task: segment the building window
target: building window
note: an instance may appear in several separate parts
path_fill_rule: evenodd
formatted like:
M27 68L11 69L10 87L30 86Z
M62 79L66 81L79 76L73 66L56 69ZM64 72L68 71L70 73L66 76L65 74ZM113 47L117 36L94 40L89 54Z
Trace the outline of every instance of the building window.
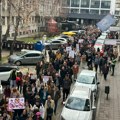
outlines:
M100 0L91 0L91 8L99 8L100 4Z
M81 9L80 13L83 14L88 14L89 12L89 10L87 9Z
M90 10L90 13L93 14L99 14L99 10Z
M108 10L101 10L101 14L104 15L108 14L110 11Z
M71 13L79 13L79 9L71 9Z
M12 33L12 37L14 37L15 33Z
M22 35L22 32L19 32L19 35Z
M120 15L120 11L115 11L115 15Z
M81 0L71 0L71 7L79 7L80 1Z
M81 7L85 7L89 8L89 6L90 0L82 0L81 3Z
M101 8L110 8L110 1L102 1L101 4Z
M120 4L116 4L116 8L120 8Z
M12 22L14 26L14 17L12 15Z
M2 17L2 25L5 25L5 17Z

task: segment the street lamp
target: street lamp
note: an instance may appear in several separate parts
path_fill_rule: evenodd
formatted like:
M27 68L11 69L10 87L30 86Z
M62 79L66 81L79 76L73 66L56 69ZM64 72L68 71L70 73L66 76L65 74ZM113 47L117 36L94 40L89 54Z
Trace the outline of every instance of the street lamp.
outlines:
M0 64L2 60L2 0L0 0Z

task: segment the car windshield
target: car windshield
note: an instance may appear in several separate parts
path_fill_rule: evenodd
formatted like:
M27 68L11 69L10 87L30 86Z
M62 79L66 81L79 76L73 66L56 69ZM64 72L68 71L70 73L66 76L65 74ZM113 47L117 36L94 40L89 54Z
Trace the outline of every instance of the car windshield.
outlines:
M90 111L90 103L88 99L78 98L74 97L70 97L67 102L65 106L66 108L80 111Z
M19 52L15 55L20 56L21 56L25 54L26 53L28 53L26 51L22 51L20 52Z
M79 75L77 81L77 82L81 83L90 84L95 84L95 80L94 76L89 76L83 75Z

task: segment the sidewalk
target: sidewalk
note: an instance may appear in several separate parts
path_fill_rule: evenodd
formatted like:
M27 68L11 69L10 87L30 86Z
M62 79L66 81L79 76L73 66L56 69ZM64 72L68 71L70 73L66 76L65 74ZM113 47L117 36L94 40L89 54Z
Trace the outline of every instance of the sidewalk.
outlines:
M5 57L9 56L10 52L11 51L6 50L3 50L2 53L2 57Z
M115 76L111 76L109 72L108 79L109 80L105 81L104 82L103 77L100 81L100 93L98 103L97 109L96 120L120 120L120 71L119 73L120 69L120 63L117 63L115 69ZM107 101L106 99L106 95L104 91L105 91L105 86L110 86L110 93L108 99Z

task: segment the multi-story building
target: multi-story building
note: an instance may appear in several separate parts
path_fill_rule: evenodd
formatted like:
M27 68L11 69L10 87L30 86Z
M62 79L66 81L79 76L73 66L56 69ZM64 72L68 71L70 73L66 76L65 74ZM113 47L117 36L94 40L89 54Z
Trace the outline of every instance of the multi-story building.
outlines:
M115 13L115 14L119 19L120 17L120 0L116 0Z
M1 10L2 16L2 34L3 36L6 32L8 26L10 23L10 32L9 36L12 37L14 36L16 23L17 21L18 11L19 11L21 18L18 29L18 37L27 37L31 35L36 34L39 32L40 32L41 28L45 26L46 19L44 18L49 17L59 16L60 14L60 7L61 5L60 0L16 0L18 1L12 0L2 0L2 12ZM10 4L11 6L11 11L10 8Z
M80 22L78 23L85 24L94 24L101 19L106 15L109 13L111 13L113 16L115 13L115 1L117 0L66 0L66 8L64 5L64 9L67 9L69 11L68 18L70 20L76 20Z

